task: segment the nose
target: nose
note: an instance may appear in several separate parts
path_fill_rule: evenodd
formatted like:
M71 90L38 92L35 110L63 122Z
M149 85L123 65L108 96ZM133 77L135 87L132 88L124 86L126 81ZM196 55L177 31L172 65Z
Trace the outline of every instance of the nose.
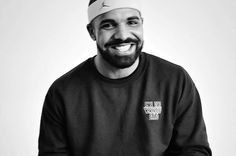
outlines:
M119 26L118 26L115 32L114 37L115 39L119 39L124 40L128 38L130 34L128 29L125 27L127 26L121 25Z

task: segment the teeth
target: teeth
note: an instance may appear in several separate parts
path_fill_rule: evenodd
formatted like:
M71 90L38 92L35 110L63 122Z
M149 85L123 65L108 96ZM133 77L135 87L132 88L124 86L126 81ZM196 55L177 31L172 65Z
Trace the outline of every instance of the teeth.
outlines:
M120 50L118 51L124 52L129 50L131 46L129 43L128 45L116 46L115 49Z

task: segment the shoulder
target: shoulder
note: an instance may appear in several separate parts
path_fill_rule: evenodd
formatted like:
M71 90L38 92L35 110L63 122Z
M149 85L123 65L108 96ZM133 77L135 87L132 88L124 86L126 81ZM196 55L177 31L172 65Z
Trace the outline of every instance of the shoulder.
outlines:
M51 90L61 90L65 91L74 87L82 86L84 84L88 81L88 78L91 78L92 62L93 58L89 58L83 62L66 73L55 80L50 87Z
M190 77L186 70L181 66L177 64L171 62L164 59L150 54L144 53L144 54L146 57L148 64L148 70L153 73L156 74L160 77L164 79L179 79L190 78Z

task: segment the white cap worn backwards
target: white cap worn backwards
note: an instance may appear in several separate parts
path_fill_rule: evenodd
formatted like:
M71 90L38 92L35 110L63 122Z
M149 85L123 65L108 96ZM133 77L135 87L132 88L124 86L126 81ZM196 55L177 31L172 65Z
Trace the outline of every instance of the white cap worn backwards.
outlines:
M90 2L88 8L88 19L90 23L91 21L97 16L110 11L115 9L124 8L131 8L136 9L141 12L141 6L139 2L138 1L140 0L90 0Z

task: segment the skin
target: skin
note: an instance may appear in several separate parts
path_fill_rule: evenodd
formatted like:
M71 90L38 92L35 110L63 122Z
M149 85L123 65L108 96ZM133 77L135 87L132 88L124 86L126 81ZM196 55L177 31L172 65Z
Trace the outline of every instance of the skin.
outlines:
M116 9L103 14L95 18L87 27L89 33L92 39L96 42L98 51L95 59L95 63L96 67L101 74L109 78L113 79L117 79L126 77L133 73L138 66L139 62L139 55L141 51L143 43L143 20L139 11L135 9L127 8L123 8L121 9Z

